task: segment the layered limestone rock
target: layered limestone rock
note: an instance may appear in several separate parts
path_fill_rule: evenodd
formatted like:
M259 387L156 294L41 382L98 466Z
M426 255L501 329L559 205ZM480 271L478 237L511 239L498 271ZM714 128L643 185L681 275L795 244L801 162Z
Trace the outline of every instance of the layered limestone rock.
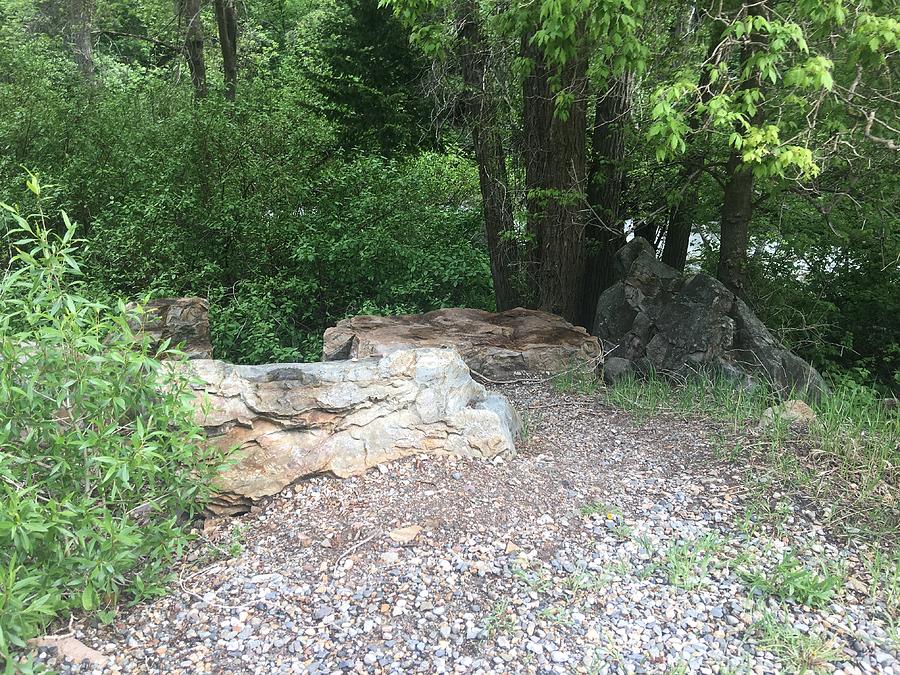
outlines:
M195 360L182 364L195 379L194 389L198 398L197 418L211 441L230 454L231 464L220 477L211 509L222 514L246 511L255 499L275 494L301 477L327 472L343 477L358 474L377 464L414 454L453 454L466 457L489 458L512 452L521 421L505 397L488 392L471 378L469 370L457 353L448 349L397 350L387 355L358 360L303 364L273 364L244 367L214 360Z
M470 309L451 308L438 310L424 314L393 316L358 316L347 319L326 330L324 337L323 360L331 361L387 354L399 349L415 347L453 347L471 369L490 378L502 378L521 371L556 373L579 366L596 371L602 363L602 351L599 341L582 328L574 326L558 316L538 311L519 308L499 313Z
M599 297L593 333L600 338L608 353L632 363L638 371L653 369L657 371L680 373L705 370L722 372L745 384L764 382L780 393L815 397L828 390L824 381L814 368L781 345L747 305L717 280L705 274L685 275L657 260L650 245L643 239L635 238L616 254L616 268L620 280ZM627 370L620 362L618 371Z

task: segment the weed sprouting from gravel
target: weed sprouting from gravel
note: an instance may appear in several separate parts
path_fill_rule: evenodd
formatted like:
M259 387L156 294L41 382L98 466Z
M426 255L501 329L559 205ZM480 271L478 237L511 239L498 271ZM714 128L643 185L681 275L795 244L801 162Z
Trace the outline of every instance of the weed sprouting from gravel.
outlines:
M814 608L824 607L832 600L844 580L844 574L838 567L820 562L812 569L801 561L794 552L787 552L776 566L768 572L755 568L740 570L739 575L753 591L785 601L792 601Z
M806 673L810 671L814 673L825 672L829 663L840 657L840 652L832 641L810 634L805 634L787 623L780 621L772 612L765 612L757 625L760 646L769 651L779 658L790 672Z
M709 573L710 568L715 564L714 557L721 545L717 537L712 534L708 534L693 542L680 542L670 545L666 550L663 556L663 568L670 584L684 590L693 590L703 584Z

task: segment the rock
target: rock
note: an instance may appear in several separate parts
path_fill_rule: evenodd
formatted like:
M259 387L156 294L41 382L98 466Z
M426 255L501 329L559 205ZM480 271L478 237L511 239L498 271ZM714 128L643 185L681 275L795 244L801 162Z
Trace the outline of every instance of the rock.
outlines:
M276 493L305 475L330 472L341 478L359 474L380 463L420 453L489 458L512 451L521 425L517 413L503 396L487 392L483 386L473 381L466 365L454 350L416 349L395 351L386 356L326 363L241 366L214 360L192 360L175 366L191 375L198 402L196 416L210 440L228 454L233 462L218 478L218 491L209 508L215 513L230 514L245 512L252 501Z
M393 541L399 544L408 544L414 540L422 530L421 526L417 525L410 525L403 527L397 528L388 533L388 537Z
M776 406L768 408L762 413L758 427L759 431L773 427L778 422L785 424L791 428L804 428L816 421L817 415L805 402L798 400L788 400Z
M28 645L33 648L46 648L55 649L58 657L70 660L77 665L86 661L97 666L103 666L108 662L108 658L96 650L92 649L73 637L65 637L46 636L38 638L28 640Z
M131 327L134 331L148 335L151 339L151 346L155 348L168 338L172 347L179 347L191 359L212 359L212 348L208 316L209 305L205 299L197 297L184 298L164 298L151 300L143 307L146 311L141 325Z
M517 371L558 373L581 363L595 372L602 362L602 351L599 341L582 328L574 326L561 318L547 313L519 308L499 313L457 308L437 310L426 314L393 316L358 316L341 321L334 327L327 329L324 336L323 361L331 361L387 354L397 349L413 347L451 347L457 350L471 369L490 378L506 377Z
M683 375L698 371L723 373L742 386L764 381L782 396L793 393L813 398L827 391L824 381L813 367L783 347L746 304L715 279L705 274L685 275L659 261L646 241L636 237L617 252L615 267L621 275L619 281L600 295L592 333L601 339L605 352L613 351L617 360L603 376L609 381L630 368L622 361L630 362L633 369L675 373Z
M606 357L603 367L603 380L608 385L612 385L630 376L635 374L636 370L633 362L623 358L617 357Z

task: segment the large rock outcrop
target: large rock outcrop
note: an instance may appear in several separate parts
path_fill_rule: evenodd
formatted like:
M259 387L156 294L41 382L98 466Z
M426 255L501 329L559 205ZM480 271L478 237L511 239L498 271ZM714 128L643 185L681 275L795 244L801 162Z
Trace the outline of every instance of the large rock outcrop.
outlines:
M180 298L163 298L151 300L144 305L145 313L140 324L132 328L151 337L151 347L156 348L165 340L169 340L172 347L180 347L186 354L189 359L212 359L212 348L208 314L209 308L207 300L199 297L184 297Z
M521 424L515 411L503 396L486 392L485 388L472 380L469 370L456 352L448 349L397 350L388 355L358 360L307 364L274 364L244 367L215 360L195 360L182 365L195 379L194 389L201 402L196 413L211 442L232 453L233 464L219 477L218 494L210 508L217 513L245 512L255 499L274 494L303 476L326 472L342 477L358 474L377 464L417 453L444 454L486 458L514 451L514 440Z
M576 366L597 370L602 363L602 350L598 340L581 327L576 327L557 316L538 311L519 308L499 313L491 313L479 310L454 308L438 310L424 314L393 316L358 316L347 319L326 330L324 337L323 360L330 361L388 354L398 349L414 347L453 347L472 370L491 378L502 378L521 371L557 373Z
M814 368L781 345L746 304L715 279L705 274L685 275L657 260L650 245L643 239L635 238L616 254L616 271L620 280L599 297L593 333L600 338L607 352L612 356L632 362L637 370L653 370L683 374L694 371L720 371L745 384L763 381L782 394L793 392L814 397L827 390L825 383Z

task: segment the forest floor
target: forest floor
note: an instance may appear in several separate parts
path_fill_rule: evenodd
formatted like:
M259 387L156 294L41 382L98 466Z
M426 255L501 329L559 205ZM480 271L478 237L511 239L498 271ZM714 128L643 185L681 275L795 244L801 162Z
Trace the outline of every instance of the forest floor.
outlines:
M601 396L563 393L544 383L504 387L526 419L527 433L517 456L491 462L422 457L393 463L345 481L321 476L299 483L245 517L207 523L202 542L191 552L167 596L120 612L109 625L74 625L75 636L110 659L105 667L67 666L43 650L38 659L66 672L177 673L442 673L651 673L900 672L900 570L890 570L872 544L833 536L812 502L794 500L754 480L755 469L745 457L728 457L732 437L753 432L707 419L663 414L645 417L606 404Z

